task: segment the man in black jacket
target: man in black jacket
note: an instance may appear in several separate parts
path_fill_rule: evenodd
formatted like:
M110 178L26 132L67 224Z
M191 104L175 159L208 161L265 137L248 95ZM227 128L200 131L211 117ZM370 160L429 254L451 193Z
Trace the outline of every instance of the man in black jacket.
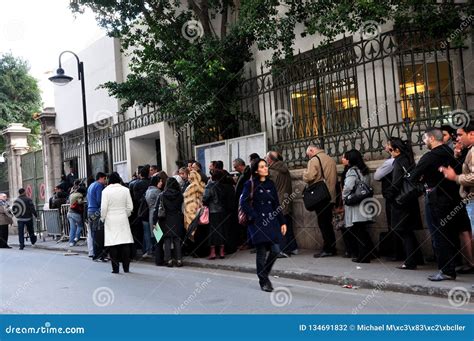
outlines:
M447 145L443 144L443 135L440 129L434 128L430 128L425 132L423 140L430 151L421 158L416 167L411 174L412 181L418 181L422 178L426 188L427 213L431 218L433 229L430 237L434 240L436 252L439 272L427 278L432 281L454 280L456 277L455 264L457 229L453 226L452 221L446 219L451 213L460 201L457 185L444 178L443 174L439 172L439 167L454 167L457 162L454 157L453 150Z
M20 245L19 249L22 250L24 249L24 229L26 225L28 232L32 246L36 243L37 239L34 232L33 223L33 216L37 218L37 213L34 205L31 199L27 197L24 189L20 187L19 192L19 196L14 202L12 209L13 213L17 219L18 225L18 229L19 241Z

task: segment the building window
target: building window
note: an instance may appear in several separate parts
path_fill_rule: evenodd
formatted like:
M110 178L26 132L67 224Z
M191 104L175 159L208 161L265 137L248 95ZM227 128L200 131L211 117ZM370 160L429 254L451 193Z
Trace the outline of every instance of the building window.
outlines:
M448 61L439 61L437 62L432 62L403 65L399 65L399 82L401 101L402 119L412 119L433 117L447 113L451 110L451 87L449 65Z
M302 138L306 137L338 132L351 131L360 126L360 114L356 78L352 76L346 78L333 81L330 77L326 76L322 80L321 84L315 84L308 89L291 91L291 108L293 115L293 123L295 127L295 132L298 138Z

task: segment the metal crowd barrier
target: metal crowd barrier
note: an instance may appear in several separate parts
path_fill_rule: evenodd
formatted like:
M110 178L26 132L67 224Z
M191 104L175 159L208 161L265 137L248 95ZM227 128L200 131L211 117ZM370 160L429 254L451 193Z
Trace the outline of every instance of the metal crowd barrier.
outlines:
M42 214L40 219L44 225L45 230L46 230L48 235L57 238L61 238L63 234L62 230L62 226L60 218L60 213L58 209L43 209Z
M63 240L69 240L70 232L70 227L69 222L67 218L67 214L69 209L70 204L62 205L60 209L44 209L38 212L38 217L36 220L36 226L35 231L45 231L48 236L52 236L56 239ZM87 220L88 219L84 218L84 227L81 232L80 239L87 239Z

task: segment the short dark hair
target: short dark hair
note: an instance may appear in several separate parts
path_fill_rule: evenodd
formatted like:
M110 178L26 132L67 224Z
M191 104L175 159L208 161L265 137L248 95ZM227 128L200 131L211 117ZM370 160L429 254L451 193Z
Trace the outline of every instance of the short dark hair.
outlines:
M196 164L200 170L202 170L202 166L200 162L196 161L193 163Z
M149 167L145 167L147 166L144 167L141 169L139 174L144 178L148 178L149 174Z
M432 128L428 128L425 132L425 134L431 137L434 137L435 140L439 142L443 142L443 134L440 128L430 127Z
M24 188L20 188L18 192L19 194L20 195L26 194L24 193L26 192Z
M260 156L256 153L253 153L249 155L250 162L254 162L252 161L259 159L257 160L261 160Z
M215 165L216 169L222 170L224 169L224 165L223 161L219 160L217 161L216 161Z
M102 172L98 172L96 175L95 179L98 180L101 178L106 178L107 176L106 174Z
M445 131L449 132L448 133L451 137L455 137L456 133L456 128L455 130L452 126L448 125L441 125L440 128L440 130Z
M196 160L192 159L190 160L189 161L188 159L187 164L192 163L190 164L196 163Z
M237 159L233 159L235 160L233 161L236 165L245 166L245 162L244 160L240 158L235 158Z
M474 122L471 120L467 125L463 127L459 127L458 129L460 129L464 130L465 133L470 133L468 132L474 131Z
M159 169L157 165L151 165L150 168L151 170L151 168L159 170L157 169Z
M114 173L109 174L108 178L108 182L109 184L113 184L122 183L122 180L120 176L117 172L112 172Z
M158 184L160 180L160 177L158 176L153 176L152 178L151 176L150 185L151 186L152 186L156 187Z
M221 181L224 177L225 176L225 172L223 170L219 169L215 169L212 173L211 176L211 180L217 182Z

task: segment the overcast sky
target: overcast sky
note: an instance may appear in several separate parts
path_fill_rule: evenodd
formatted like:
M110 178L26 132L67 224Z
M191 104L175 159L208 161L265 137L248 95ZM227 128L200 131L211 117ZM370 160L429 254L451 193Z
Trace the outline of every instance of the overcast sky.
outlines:
M58 55L65 50L71 50L77 53L84 49L93 42L105 35L104 31L97 26L94 16L90 11L75 17L68 8L69 0L0 0L0 54L10 51L16 56L20 56L29 62L31 68L30 73L38 80L42 93L43 107L54 106L54 100L53 85L47 78L51 76L51 72L56 70L58 66ZM65 60L71 57L64 55Z

